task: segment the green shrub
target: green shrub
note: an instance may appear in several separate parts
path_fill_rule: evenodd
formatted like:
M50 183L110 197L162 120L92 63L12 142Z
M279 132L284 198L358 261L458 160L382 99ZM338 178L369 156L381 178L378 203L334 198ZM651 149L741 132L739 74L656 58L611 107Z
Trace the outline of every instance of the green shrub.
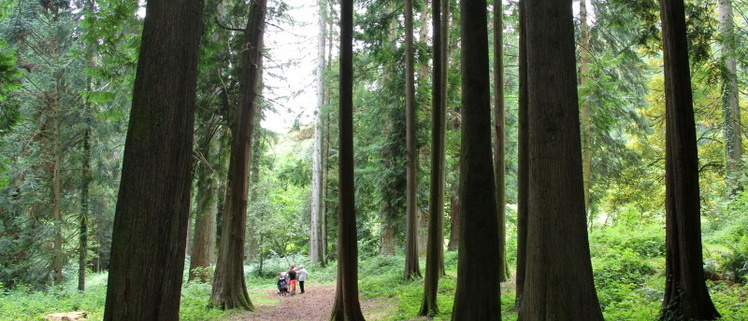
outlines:
M611 251L603 256L593 258L593 272L596 285L600 287L608 287L615 283L639 285L650 275L654 274L657 271L652 267L648 261L629 249L617 251Z
M664 257L666 250L664 225L656 224L651 224L632 226L621 224L613 226L595 229L590 232L590 244L593 257L603 255L611 250L616 251L626 249L636 253L643 258L651 258Z

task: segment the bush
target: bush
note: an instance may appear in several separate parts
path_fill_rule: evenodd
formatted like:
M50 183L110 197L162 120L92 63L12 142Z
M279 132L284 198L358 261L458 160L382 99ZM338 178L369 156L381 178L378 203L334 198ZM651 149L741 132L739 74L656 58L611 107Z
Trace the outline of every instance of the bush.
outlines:
M593 257L611 251L617 251L627 249L635 253L643 258L656 258L665 256L666 250L664 224L655 224L641 225L634 227L623 224L592 230L590 233L590 244Z

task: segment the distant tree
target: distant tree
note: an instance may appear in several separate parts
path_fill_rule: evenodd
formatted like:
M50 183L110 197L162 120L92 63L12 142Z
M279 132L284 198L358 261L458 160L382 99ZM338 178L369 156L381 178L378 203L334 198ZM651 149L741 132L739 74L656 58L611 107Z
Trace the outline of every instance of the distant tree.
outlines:
M309 253L311 263L324 263L326 246L325 241L325 189L324 180L326 169L326 158L324 154L324 122L323 107L325 104L325 47L327 34L326 30L327 10L326 11L327 3L323 0L318 0L318 22L319 32L318 36L316 76L317 103L315 112L313 157L313 161L311 197L311 213Z
M499 273L485 273L487 267L495 267L500 265L499 248L498 221L494 174L491 149L491 126L489 61L488 54L487 9L485 1L471 0L460 1L462 48L461 62L462 72L462 125L460 171L460 239L458 255L458 275L452 320L501 320L499 281Z
M88 266L88 223L90 210L89 209L90 197L89 199L91 178L91 155L90 130L84 130L83 144L82 162L81 170L82 174L80 189L80 197L79 232L78 265L78 291L84 291L86 287L86 277Z
M190 255L189 280L199 280L206 283L210 278L207 270L213 263L216 240L216 217L218 209L218 186L217 177L219 173L216 169L220 164L216 160L220 151L219 144L221 133L219 129L218 118L209 110L204 110L199 117L201 125L196 132L197 144L195 154L198 155L195 167L196 180L195 185L195 218L193 240Z
M214 275L212 292L210 301L212 305L224 309L244 309L252 311L255 309L249 298L244 277L244 262L247 213L247 200L249 189L249 170L259 92L260 73L267 6L267 0L253 0L250 4L249 16L244 32L244 49L241 53L240 101L233 126L228 179L229 183L226 192L226 208L222 220L221 235L218 258Z
M519 59L518 76L519 80L518 119L518 165L517 182L518 186L517 193L517 251L515 283L516 292L515 296L515 304L517 308L521 308L523 296L527 266L527 246L529 185L529 165L528 142L529 137L528 126L528 88L527 43L526 0L519 0L518 6L519 8Z
M521 31L525 37L525 54L527 73L527 87L521 89L521 93L527 93L527 146L528 178L526 255L524 283L518 320L584 320L591 321L603 319L594 286L587 233L582 176L581 155L573 18L571 0L561 1L525 0L522 20L526 28Z
M580 128L582 155L582 167L584 190L584 196L585 210L588 214L590 210L590 193L592 177L592 142L591 138L593 129L591 115L591 106L590 97L583 97L580 103ZM579 11L579 50L579 81L580 87L585 85L589 82L590 70L591 31L588 22L587 5L586 0L580 0Z
M190 201L193 132L197 67L202 21L202 1L187 0L167 1L154 0L147 3L146 12L129 126L125 146L122 175L115 217L112 245L112 262L109 276L104 320L178 320Z
M741 178L742 172L742 135L739 96L739 89L737 77L737 69L736 48L738 44L735 34L733 18L732 0L718 0L719 20L719 44L721 48L722 78L723 102L724 134L726 157L725 176L729 194L733 194L742 189Z
M340 55L339 130L339 179L338 242L338 263L336 293L330 320L337 321L351 321L364 320L359 300L358 285L358 257L354 185L353 132L353 71L352 67L353 57L352 45L353 35L353 0L340 0Z
M720 317L709 295L704 278L700 220L699 170L689 62L688 46L686 32L686 20L683 0L660 0L660 12L662 28L665 88L666 148L665 174L666 186L666 278L665 291L660 320L716 320Z
M406 136L407 153L406 176L406 233L405 266L404 275L406 279L420 278L421 274L419 266L418 249L418 228L416 196L417 186L417 164L418 156L416 130L417 123L415 91L414 56L413 25L413 0L405 0L404 12L405 18L405 86Z
M431 175L427 250L426 267L426 276L424 282L424 293L419 315L424 316L433 316L439 313L437 301L438 283L442 273L441 262L443 255L443 226L445 154L446 105L444 103L444 93L443 89L445 77L443 72L444 64L443 56L446 48L443 44L442 13L441 0L433 0L432 6L433 54L432 89L432 128Z

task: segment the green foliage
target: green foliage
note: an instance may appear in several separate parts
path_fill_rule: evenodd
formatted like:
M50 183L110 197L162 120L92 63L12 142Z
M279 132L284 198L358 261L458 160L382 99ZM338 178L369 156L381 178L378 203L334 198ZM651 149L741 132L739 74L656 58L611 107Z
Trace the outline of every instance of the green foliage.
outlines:
M211 308L207 303L211 293L211 283L187 282L183 285L181 294L179 320L200 321L220 320L231 314L229 311Z
M704 239L708 250L705 261L713 278L730 280L734 282L743 282L748 283L748 230L744 227L748 226L748 217L744 214L748 207L748 193L743 191L733 199L727 200L718 212L713 214L704 228L706 235Z
M591 252L594 277L600 303L606 319L615 320L647 320L659 312L659 300L665 292L658 288L665 284L658 284L653 288L650 282L661 272L664 264L664 234L662 228L655 224L640 224L635 228L631 225L620 224L616 226L593 229L590 233Z
M598 257L606 255L616 255L620 252L628 252L644 259L648 259L664 257L665 253L665 235L664 230L661 225L655 224L635 224L631 225L620 224L615 226L592 229L590 235L591 252L593 257Z
M89 286L86 292L77 291L75 285L69 282L63 286L52 288L46 291L34 291L25 287L19 287L14 290L0 294L0 308L3 312L0 316L0 321L35 320L42 320L46 314L79 311L87 311L89 319L95 320L102 318L105 303L107 274L94 274L89 276L88 281Z

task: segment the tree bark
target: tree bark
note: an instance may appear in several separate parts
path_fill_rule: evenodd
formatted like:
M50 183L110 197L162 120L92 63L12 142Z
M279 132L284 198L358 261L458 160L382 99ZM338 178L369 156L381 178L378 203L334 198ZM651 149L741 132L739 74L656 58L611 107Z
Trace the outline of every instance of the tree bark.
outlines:
M178 320L190 200L193 133L197 68L202 21L203 1L187 0L166 1L148 0L133 96L133 101L125 147L122 173L112 237L111 260L104 320Z
M413 16L412 0L405 0L405 59L406 129L407 160L406 173L406 237L405 260L404 275L405 279L412 279L421 277L418 252L418 229L416 196L417 182L417 159L418 154L416 136L416 111L414 61Z
M502 259L499 255L499 225L496 204L495 184L491 148L491 106L488 50L487 13L486 2L477 0L460 0L462 48L461 60L462 74L462 126L460 172L460 241L458 255L458 275L452 320L501 320L499 281L499 273L486 273L486 269L497 267Z
M63 223L62 214L62 179L61 172L62 160L61 133L62 119L60 101L61 80L57 77L56 81L55 90L51 95L52 129L52 149L51 178L52 205L54 226L53 253L53 260L54 284L60 286L63 281L63 270L64 260L62 227Z
M323 108L325 101L325 88L324 83L326 28L326 4L324 0L318 0L318 7L319 12L318 23L319 31L318 38L316 76L317 103L315 115L312 175L311 219L310 234L310 263L315 264L324 260L323 254L324 242L322 224L325 211L323 192L325 188L323 184L324 168L323 163L323 139L324 135L323 128Z
M592 152L591 137L591 133L593 129L590 111L590 102L588 97L584 97L580 104L580 127L582 155L582 165L585 212L589 214L590 208L591 168ZM590 65L590 44L591 36L587 16L586 0L580 0L580 9L579 13L580 17L580 44L579 48L580 60L580 77L579 81L580 87L585 87L589 81Z
M529 164L527 210L526 276L518 320L551 320L564 321L581 320L594 321L603 319L594 286L586 226L581 159L581 151L572 6L571 0L560 1L526 0L524 10L526 45L528 116L528 134L527 149Z
M732 0L718 0L720 39L723 78L723 105L724 131L726 155L726 168L725 177L729 195L735 195L742 190L741 178L742 172L742 148L741 121L739 101L739 89L737 79L736 50L737 39L735 38L732 8Z
M660 0L660 15L662 22L666 116L666 286L660 320L714 320L720 317L711 300L704 279L700 222L699 174L696 137L687 42L685 13L683 0Z
M211 279L208 269L213 263L213 254L216 247L216 218L218 207L218 183L216 179L218 172L214 170L218 164L215 160L218 156L219 145L218 144L216 127L207 125L217 123L207 120L200 133L198 152L200 160L196 167L197 182L195 220L190 259L189 276L189 281L198 280L202 282L207 282Z
M253 311L255 308L249 298L244 277L243 260L246 229L246 216L252 145L255 124L254 120L258 103L259 83L267 0L253 0L250 4L249 17L244 33L245 50L241 53L240 103L237 113L232 140L225 214L223 218L218 258L211 297L211 304L222 309L242 309Z
M499 223L499 255L502 259L497 267L500 281L503 282L507 280L509 276L508 265L506 255L506 223L505 172L505 110L504 99L503 32L503 6L501 0L494 0L493 4L494 52L494 108L493 112L494 126L494 162L497 208Z
M359 300L358 281L358 257L355 201L353 143L353 76L352 63L353 53L352 49L353 31L353 0L340 0L340 54L339 131L339 184L338 191L339 195L338 228L338 261L337 280L335 300L330 319L336 321L353 321L364 320Z
M426 276L424 282L424 293L421 307L418 315L425 316L434 316L439 313L437 298L438 286L442 271L440 262L443 255L443 225L445 148L446 106L443 102L444 98L442 89L444 85L443 62L444 47L442 46L444 39L442 33L442 12L441 0L432 0L432 9L433 51L432 92L432 138L431 165L431 181L429 211L426 269Z
M522 306L526 272L527 244L528 201L529 191L529 165L528 142L528 103L527 54L527 36L526 32L527 26L525 8L527 0L519 0L519 59L518 128L518 189L517 200L518 204L517 213L517 247L516 274L515 278L516 286L515 308L519 310Z
M85 291L86 283L87 262L88 262L87 254L88 250L88 229L89 207L89 188L91 179L90 168L91 153L90 144L90 129L84 129L83 146L82 180L80 189L81 195L81 212L79 218L80 225L79 230L78 277L78 291Z

